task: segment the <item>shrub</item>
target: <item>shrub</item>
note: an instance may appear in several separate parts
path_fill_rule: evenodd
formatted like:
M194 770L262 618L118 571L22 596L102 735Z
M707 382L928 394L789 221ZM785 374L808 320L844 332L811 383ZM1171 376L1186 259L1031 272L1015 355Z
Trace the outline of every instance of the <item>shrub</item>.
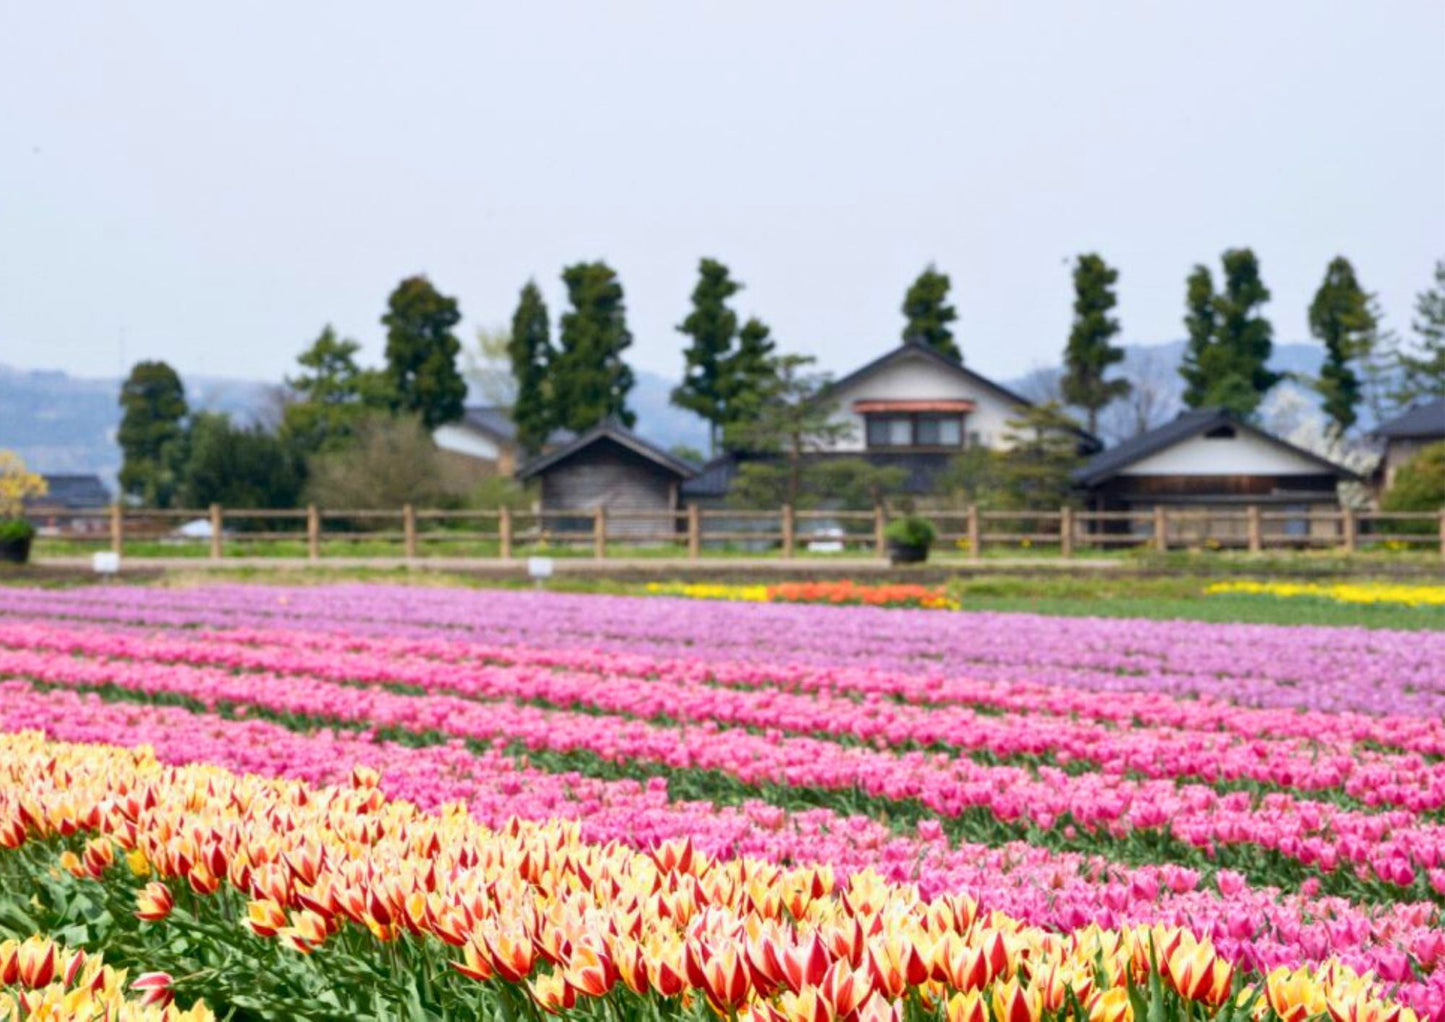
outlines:
M5 543L22 541L35 535L35 527L25 519L13 518L0 520L0 541Z
M930 521L916 516L909 516L889 522L884 531L885 539L902 546L930 548L936 537L936 529Z

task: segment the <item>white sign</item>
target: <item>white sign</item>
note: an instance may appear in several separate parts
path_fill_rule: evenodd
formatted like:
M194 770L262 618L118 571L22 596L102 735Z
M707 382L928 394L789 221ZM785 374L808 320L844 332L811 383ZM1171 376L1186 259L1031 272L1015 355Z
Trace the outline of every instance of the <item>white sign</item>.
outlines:
M551 557L529 557L527 563L528 573L530 577L538 579L550 578L553 574L554 563Z
M120 554L110 551L94 552L92 560L93 568L95 573L106 575L118 573L120 566Z

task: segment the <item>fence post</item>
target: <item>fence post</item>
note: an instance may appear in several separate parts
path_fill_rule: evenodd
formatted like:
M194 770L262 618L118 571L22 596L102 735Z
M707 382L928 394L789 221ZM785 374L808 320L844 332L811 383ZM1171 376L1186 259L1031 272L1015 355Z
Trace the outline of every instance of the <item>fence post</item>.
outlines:
M1259 554L1262 550L1262 520L1260 506L1251 504L1247 509L1247 535L1248 551L1252 554Z
M499 555L501 559L509 560L512 556L512 520L510 508L504 506L499 508L498 517Z
M699 507L696 503L688 505L687 511L687 555L689 559L695 561L700 558L701 542L701 516Z
M1062 557L1071 557L1073 553L1074 535L1074 512L1072 507L1065 506L1061 508L1060 529L1060 552Z
M417 538L415 510L412 504L408 503L403 505L402 514L404 550L404 557L409 560L415 559L417 555Z
M1342 509L1342 527L1344 551L1348 554L1352 554L1357 551L1358 539L1358 524L1355 509L1348 506Z
M1153 513L1154 533L1154 544L1157 552L1167 552L1168 548L1167 521L1164 505L1155 504Z
M875 556L881 559L885 556L886 550L885 528L886 524L886 511L881 503L874 507L874 538Z
M606 555L606 508L600 505L594 509L594 555L596 559L604 559Z
M118 555L123 552L123 512L122 505L117 501L110 506L110 529L111 551Z
M981 535L979 513L977 505L971 503L967 508L966 525L967 539L970 559L977 560L981 555Z
M782 557L791 559L794 555L795 535L795 512L792 504L784 504L782 510Z
M1439 525L1440 547L1442 559L1445 559L1445 508L1442 508L1439 514Z
M223 518L221 506L217 503L211 503L209 510L210 536L210 559L220 559L222 555L222 538Z
M320 559L320 515L317 507L314 503L308 505L306 521L308 559L314 561Z

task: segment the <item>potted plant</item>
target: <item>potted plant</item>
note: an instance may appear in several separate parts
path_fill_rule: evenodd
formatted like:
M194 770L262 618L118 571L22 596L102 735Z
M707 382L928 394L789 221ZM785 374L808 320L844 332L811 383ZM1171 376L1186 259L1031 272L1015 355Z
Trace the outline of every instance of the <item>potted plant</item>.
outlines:
M33 537L35 533L34 526L23 517L26 498L44 495L48 491L44 478L28 471L22 459L11 451L0 451L0 562L22 564L28 561Z
M920 563L926 561L929 550L936 537L936 529L929 520L910 515L890 522L885 528L884 534L887 544L891 564Z

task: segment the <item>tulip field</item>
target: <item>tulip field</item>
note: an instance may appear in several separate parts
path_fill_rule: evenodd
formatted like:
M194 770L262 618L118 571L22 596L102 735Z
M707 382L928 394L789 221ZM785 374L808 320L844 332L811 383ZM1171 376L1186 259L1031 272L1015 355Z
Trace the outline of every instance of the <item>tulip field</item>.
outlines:
M0 1020L13 1019L722 1019L755 1022L1165 1022L1169 1020L1389 1022L1445 1019L1445 632L970 613L909 596L910 607L687 598L335 584L322 586L97 587L57 590L0 587Z

